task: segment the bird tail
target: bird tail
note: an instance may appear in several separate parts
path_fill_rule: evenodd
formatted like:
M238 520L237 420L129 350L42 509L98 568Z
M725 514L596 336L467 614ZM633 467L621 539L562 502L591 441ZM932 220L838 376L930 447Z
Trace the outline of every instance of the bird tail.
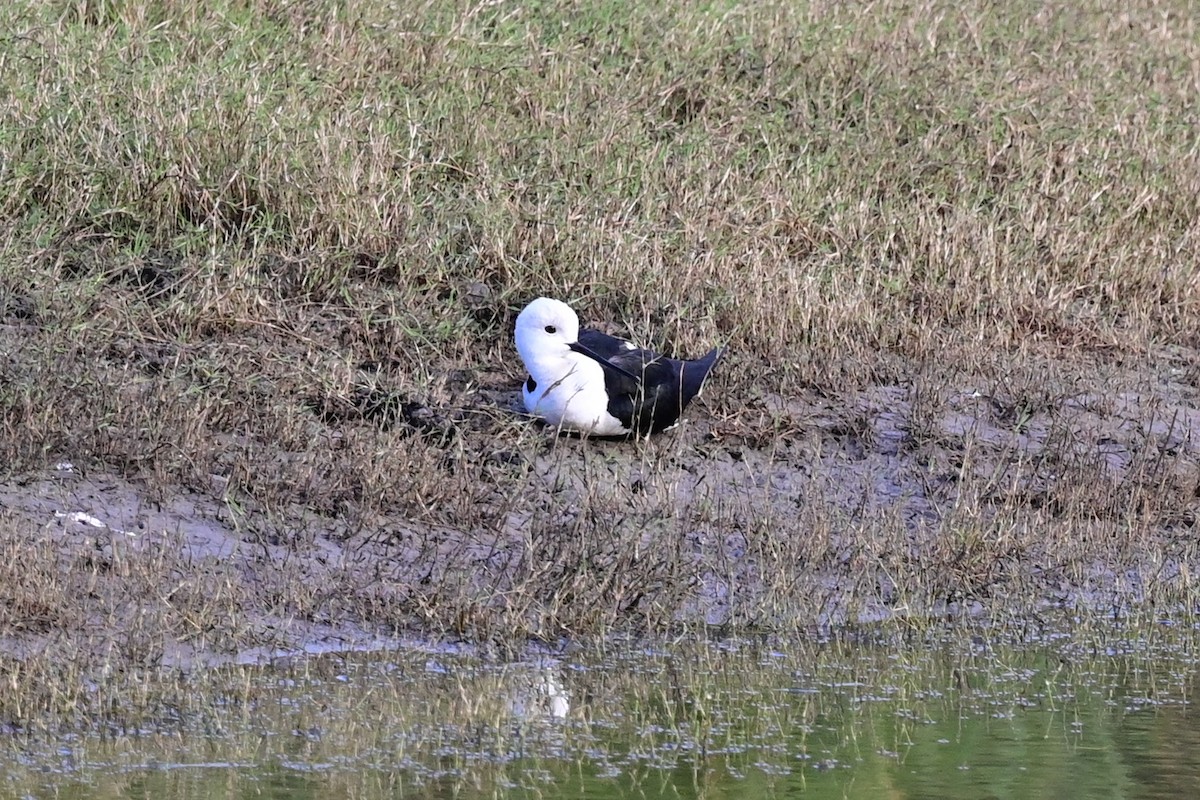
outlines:
M720 348L715 348L700 359L684 361L681 370L681 406L685 406L696 396L700 393L704 383L714 367L720 359L724 351Z

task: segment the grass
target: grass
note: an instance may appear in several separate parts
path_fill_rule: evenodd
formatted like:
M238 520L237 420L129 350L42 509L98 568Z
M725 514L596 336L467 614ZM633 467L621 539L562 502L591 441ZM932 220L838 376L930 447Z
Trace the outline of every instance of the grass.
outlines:
M1200 53L1184 2L1136 3L1116 15L1101 3L704 4L359 2L346 10L286 2L185 4L86 0L8 3L0 12L0 473L14 484L61 459L138 484L150 502L211 495L249 548L285 544L301 562L323 537L343 546L348 564L323 591L296 574L240 590L215 560L189 564L137 550L139 585L150 594L208 568L192 601L156 605L155 637L179 639L193 616L218 648L236 649L261 634L234 621L265 608L309 620L349 618L490 640L668 628L683 619L795 630L857 616L898 616L915 625L949 608L1028 608L1047 598L1146 597L1190 609L1199 452L1193 441L1200 341L1200 157L1195 79ZM724 342L730 354L686 431L641 446L555 440L511 414L505 399L521 378L510 336L516 312L537 295L556 296L660 349L692 355ZM0 522L15 569L6 624L73 632L95 620L69 605L81 567L15 515ZM1130 594L1119 568L1131 563L1150 576Z

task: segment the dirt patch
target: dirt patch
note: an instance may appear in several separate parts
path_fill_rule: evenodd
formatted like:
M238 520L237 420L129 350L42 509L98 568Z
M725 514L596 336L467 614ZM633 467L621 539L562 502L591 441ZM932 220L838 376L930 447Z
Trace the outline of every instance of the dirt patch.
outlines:
M667 627L683 622L799 628L955 613L1027 614L1048 603L1110 608L1185 595L1195 556L1195 520L1200 498L1200 419L1195 382L1179 365L1195 355L1180 350L1152 371L1110 368L1086 382L1076 372L1070 383L986 379L944 382L933 371L918 372L908 385L875 386L842 396L761 394L713 407L699 401L681 430L646 441L602 442L559 437L516 414L517 383L465 384L450 407L409 406L402 416L422 421L412 429L439 458L427 461L460 491L457 505L325 512L299 504L270 509L231 489L228 476L214 474L205 488L149 486L133 472L62 460L0 484L0 518L16 573L22 552L41 554L40 579L25 571L0 581L1 650L14 657L81 647L98 659L176 666L252 659L323 648L380 647L406 632L494 641L579 635L620 626Z

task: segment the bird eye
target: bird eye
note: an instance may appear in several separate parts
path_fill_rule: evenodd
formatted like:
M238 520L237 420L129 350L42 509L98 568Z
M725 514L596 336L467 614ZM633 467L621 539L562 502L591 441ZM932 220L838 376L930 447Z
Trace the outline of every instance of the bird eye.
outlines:
M551 334L555 334L557 329L554 325L547 325L544 329L546 333Z

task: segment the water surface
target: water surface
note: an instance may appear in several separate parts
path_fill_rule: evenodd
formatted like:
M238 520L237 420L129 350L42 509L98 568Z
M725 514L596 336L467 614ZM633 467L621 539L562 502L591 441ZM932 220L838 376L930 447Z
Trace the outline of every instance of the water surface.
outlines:
M461 648L422 646L389 652L343 654L172 677L178 697L123 730L118 716L80 731L10 734L0 752L0 797L208 798L223 797L636 798L788 797L1153 798L1195 796L1200 788L1200 722L1190 702L1196 672L1193 632L1163 625L1138 632L1116 629L1073 636L1044 634L1020 644L991 642L980 632L816 640L730 639L608 643L602 652L569 647L506 661Z

